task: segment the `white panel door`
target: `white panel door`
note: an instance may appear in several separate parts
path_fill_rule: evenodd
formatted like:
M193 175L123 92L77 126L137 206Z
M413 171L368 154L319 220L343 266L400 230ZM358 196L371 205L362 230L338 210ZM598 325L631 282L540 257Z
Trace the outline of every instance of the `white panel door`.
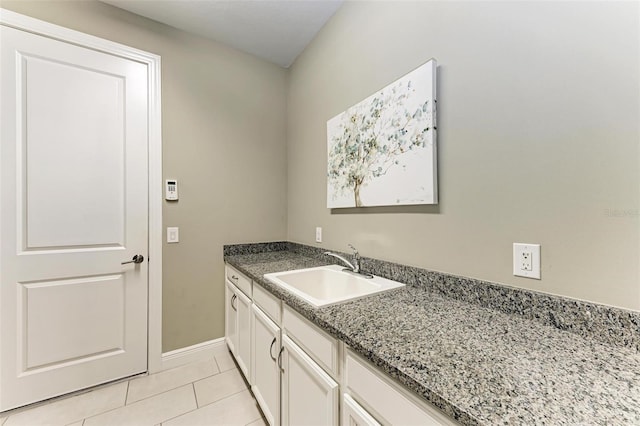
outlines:
M0 411L145 371L147 367L147 260L148 247L147 132L148 106L146 65L119 57L0 25L1 53L0 168ZM121 264L135 255L144 255L144 263Z
M300 425L311 426L337 425L339 416L339 401L338 384L314 361L296 344L286 335L282 335L282 342L285 350L282 358L283 362L282 385L282 426L296 426Z

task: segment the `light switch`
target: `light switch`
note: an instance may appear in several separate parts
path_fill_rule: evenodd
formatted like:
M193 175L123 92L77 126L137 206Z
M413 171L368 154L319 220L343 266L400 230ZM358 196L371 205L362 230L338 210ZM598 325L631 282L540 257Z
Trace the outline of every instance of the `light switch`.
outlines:
M167 243L178 243L179 241L179 228L177 227L167 227Z

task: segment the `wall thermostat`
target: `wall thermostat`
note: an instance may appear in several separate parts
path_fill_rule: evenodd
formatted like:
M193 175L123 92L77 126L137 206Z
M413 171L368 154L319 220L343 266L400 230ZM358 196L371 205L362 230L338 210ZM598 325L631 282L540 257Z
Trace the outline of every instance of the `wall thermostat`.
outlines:
M170 201L177 200L178 200L178 184L177 180L176 180L168 179L170 180L166 180L166 192L165 199Z

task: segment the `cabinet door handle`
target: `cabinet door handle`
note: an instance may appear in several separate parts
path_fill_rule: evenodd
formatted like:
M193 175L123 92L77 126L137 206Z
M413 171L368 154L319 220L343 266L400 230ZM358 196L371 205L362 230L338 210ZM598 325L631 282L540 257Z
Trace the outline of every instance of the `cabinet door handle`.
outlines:
M238 279L238 277L234 275L232 275L231 278L233 281L237 281Z
M274 337L272 343L271 341L270 350L270 356L275 363L276 361L276 357L273 356L272 351L273 347L277 340L277 337Z
M235 310L233 311L237 311L237 307L234 305L234 301L237 299L237 295L235 294L234 294L231 299L231 303L230 301L231 307Z
M284 346L282 346L279 352L277 360L278 366L282 372L284 372L284 368L282 366L282 355L284 350Z

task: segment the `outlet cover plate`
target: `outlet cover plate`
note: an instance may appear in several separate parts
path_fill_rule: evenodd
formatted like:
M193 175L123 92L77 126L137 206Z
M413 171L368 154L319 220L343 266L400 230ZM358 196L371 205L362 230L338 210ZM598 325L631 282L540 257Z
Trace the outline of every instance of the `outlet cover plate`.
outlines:
M513 243L513 275L529 278L537 279L541 279L540 266L540 244Z

